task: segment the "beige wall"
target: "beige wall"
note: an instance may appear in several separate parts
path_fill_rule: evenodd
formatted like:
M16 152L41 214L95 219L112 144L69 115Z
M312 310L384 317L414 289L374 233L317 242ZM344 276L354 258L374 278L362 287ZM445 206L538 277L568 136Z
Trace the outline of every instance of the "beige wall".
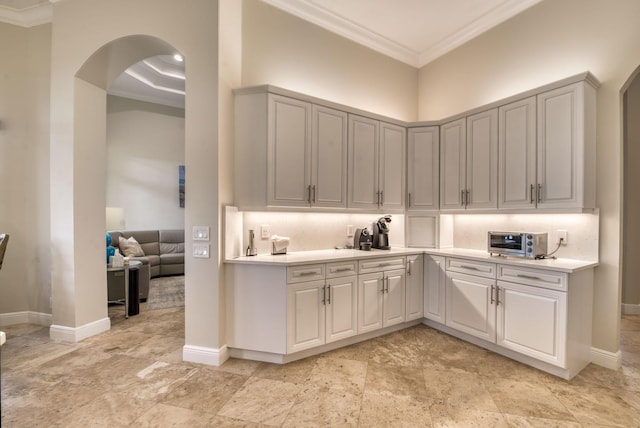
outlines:
M621 110L620 91L626 80L640 63L640 26L636 23L640 12L640 2L633 0L606 1L602 0L564 0L542 2L519 15L422 68L419 74L420 99L419 104L419 120L439 119L547 83L587 70L591 71L603 84L598 91L597 120L597 204L600 208L600 266L596 269L594 305L594 346L615 353L619 348L618 340L620 301L619 270L620 266L621 168Z
M417 119L417 70L413 67L392 59L256 0L244 0L243 21L243 45L242 86L270 84L401 120L412 121Z
M184 109L182 109L114 96L107 96L107 154L106 203L108 207L120 207L124 209L125 221L125 228L129 230L158 229L184 229L184 208L180 208L178 198L178 165L184 165L185 137Z
M47 24L26 29L0 22L0 52L4 53L0 64L0 150L0 233L9 233L11 238L0 275L0 314L27 311L50 314L50 302L49 207L48 173L49 169L48 141L49 137L49 90L51 25Z
M637 186L640 181L640 170L637 166L640 159L640 77L636 77L626 91L625 114L624 173L624 225L622 295L623 303L631 305L640 305L640 266L638 262L640 254L637 243L640 239L640 194L637 190Z

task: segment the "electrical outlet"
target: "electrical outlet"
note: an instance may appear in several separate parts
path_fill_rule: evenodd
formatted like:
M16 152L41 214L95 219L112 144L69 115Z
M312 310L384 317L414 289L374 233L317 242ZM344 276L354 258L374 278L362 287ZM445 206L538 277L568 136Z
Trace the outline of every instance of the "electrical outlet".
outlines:
M261 238L264 239L269 239L271 235L270 226L267 224L262 224L261 227Z
M559 243L562 238L562 240L561 245L566 246L568 243L568 231L566 230L557 230L556 232L556 236Z
M355 229L353 225L348 225L347 228L347 237L353 237L355 232Z

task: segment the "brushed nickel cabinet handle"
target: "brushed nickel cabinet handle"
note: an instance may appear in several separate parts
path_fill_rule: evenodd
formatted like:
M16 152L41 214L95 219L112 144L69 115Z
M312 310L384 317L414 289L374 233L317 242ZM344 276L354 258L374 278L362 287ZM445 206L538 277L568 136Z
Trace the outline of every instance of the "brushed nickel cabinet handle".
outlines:
M542 185L540 184L538 184L537 189L537 201L538 203L542 202Z
M494 285L491 285L490 296L490 304L493 304L495 300L494 297Z
M530 203L532 203L532 205L535 201L534 196L534 191L535 187L532 183L530 186Z
M327 304L330 305L331 303L331 286L329 283L327 286L328 295Z
M384 191L381 191L380 194L381 201L380 204L382 207L384 204Z
M307 276L317 274L317 272L313 271L304 271L299 273L298 276Z
M522 278L534 280L541 280L541 278L536 276L527 275L523 274L518 274L515 276Z
M316 185L314 185L312 186L313 196L312 201L315 205L316 201Z
M308 185L307 188L307 202L310 203L311 203L311 185Z
M326 286L323 286L322 291L323 295L322 293L322 304L325 305L326 305Z
M479 268L474 266L466 265L460 265L460 267L464 269L475 270L475 271L479 270Z
M465 192L463 188L461 191L461 206L465 207Z
M496 305L499 306L500 304L500 287L498 286L495 287L496 291Z
M470 191L467 189L465 193L465 206L468 206L470 202Z
M412 207L411 206L411 195L412 197L411 193L408 193L408 208Z

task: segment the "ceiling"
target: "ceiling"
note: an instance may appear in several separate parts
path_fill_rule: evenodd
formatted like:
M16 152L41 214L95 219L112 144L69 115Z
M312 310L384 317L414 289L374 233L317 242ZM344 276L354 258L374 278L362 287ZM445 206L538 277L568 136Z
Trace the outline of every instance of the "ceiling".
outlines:
M537 0L261 0L266 3L409 65L419 68L541 1ZM178 63L170 56L161 56L147 59L132 66L111 85L107 92L115 95L184 108L184 62ZM51 4L61 0L0 0L0 21L28 27L51 21Z

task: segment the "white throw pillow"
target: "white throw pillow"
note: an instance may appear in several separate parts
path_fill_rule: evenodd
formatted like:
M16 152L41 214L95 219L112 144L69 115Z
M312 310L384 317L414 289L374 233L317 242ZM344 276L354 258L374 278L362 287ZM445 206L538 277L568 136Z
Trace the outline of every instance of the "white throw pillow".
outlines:
M144 257L145 255L139 243L132 237L126 239L122 237L119 237L119 245L120 251L124 256L129 257Z

